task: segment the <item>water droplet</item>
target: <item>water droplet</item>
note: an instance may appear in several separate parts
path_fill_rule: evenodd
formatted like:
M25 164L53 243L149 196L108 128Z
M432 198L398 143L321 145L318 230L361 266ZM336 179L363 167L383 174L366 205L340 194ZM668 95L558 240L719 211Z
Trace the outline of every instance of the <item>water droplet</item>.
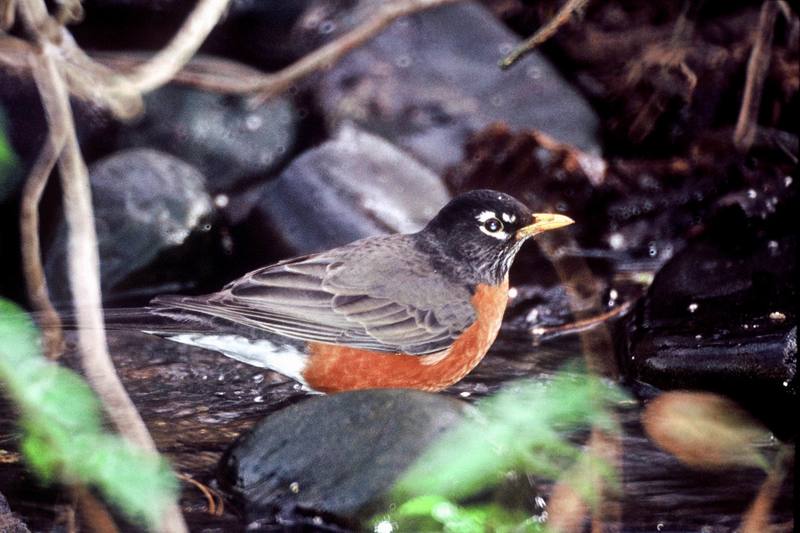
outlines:
M541 78L542 74L541 70L539 67L535 66L531 66L526 69L526 76L530 79L537 80Z
M333 21L329 20L324 20L319 25L319 33L324 35L332 33L336 29L336 25Z
M652 257L654 257L658 255L658 249L655 242L652 242L648 243L648 254Z
M624 236L620 233L614 233L609 236L608 240L610 247L614 250L619 250L623 248L625 244L625 240Z
M787 176L785 177L784 178L784 186L787 187L791 186L792 182L793 184L793 179L791 176Z
M412 65L412 60L410 56L406 54L404 54L397 57L395 63L398 68L407 68Z
M694 313L698 308L700 306L696 303L690 303L688 306L688 310L690 313Z
M375 533L392 533L394 530L394 525L390 521L386 520L382 520L375 525L374 530Z
M459 394L461 398L467 398L471 396L471 392L467 391L464 391Z
M757 196L757 192L753 189L749 189L747 192L747 197L750 199L755 199Z
M263 119L260 115L252 114L245 117L245 124L246 128L250 131L255 131L259 129L263 124Z
M253 400L254 403L263 403L264 401L264 400L263 396L259 395L253 398Z
M514 287L513 287L508 290L508 297L509 299L513 299L517 297L518 295L518 289Z
M295 481L290 483L289 488L292 493L297 494L300 492L300 486L298 482Z
M774 322L781 323L785 321L787 316L783 313L779 311L774 311L769 314L769 316L770 320Z
M223 194L219 194L214 197L214 205L218 208L225 208L229 203L229 198L227 195Z

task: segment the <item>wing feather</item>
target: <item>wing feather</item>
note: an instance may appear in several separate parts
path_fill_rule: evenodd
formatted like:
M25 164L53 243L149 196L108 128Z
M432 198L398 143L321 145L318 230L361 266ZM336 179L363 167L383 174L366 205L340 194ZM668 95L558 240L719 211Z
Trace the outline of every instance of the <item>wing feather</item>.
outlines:
M423 355L437 352L447 348L457 336L475 320L469 290L438 275L412 243L412 236L394 235L368 239L329 252L285 261L250 273L226 286L222 291L203 297L168 297L155 300L154 305L161 307L176 307L229 320L304 341L345 344L356 348Z

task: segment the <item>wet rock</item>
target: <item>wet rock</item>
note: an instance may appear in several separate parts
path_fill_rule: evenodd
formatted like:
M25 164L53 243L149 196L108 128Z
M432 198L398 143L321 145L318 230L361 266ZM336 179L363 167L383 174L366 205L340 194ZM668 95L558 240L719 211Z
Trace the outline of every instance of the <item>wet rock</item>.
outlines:
M405 148L438 173L463 159L463 146L469 135L496 120L515 128L543 130L559 140L589 151L599 152L598 120L591 108L541 54L531 54L507 71L500 71L497 61L521 40L477 3L461 3L419 13L396 22L377 37L351 53L323 77L318 92L318 99L329 122L334 124L349 119ZM335 20L325 21L344 32L348 13L343 13Z
M374 511L399 475L412 464L434 439L461 419L466 405L458 400L419 391L382 389L359 391L317 397L289 407L268 417L237 443L222 463L222 481L241 498L248 523L275 524L276 517L284 526L303 523L321 525L326 521L351 526L357 524L356 520Z
M4 131L9 147L13 153L15 164L4 178L3 173L5 168L0 161L0 203L13 200L21 191L24 180L33 167L46 139L48 128L38 92L32 78L22 73L0 69L0 130ZM114 119L107 111L84 100L75 99L71 102L77 136L84 156L89 160L97 153L106 148L113 137L114 127ZM47 212L43 208L41 215L43 219L47 220Z
M188 288L208 274L214 263L213 247L207 245L214 233L210 231L214 217L214 207L206 189L204 176L193 167L167 154L147 149L133 149L116 153L92 165L90 172L99 249L102 287L106 296L117 302L119 298L151 295ZM66 222L62 219L45 257L45 268L54 300L67 301L70 295L66 279Z
M294 146L296 133L296 115L292 104L286 99L276 98L254 109L249 108L246 98L219 95L181 87L165 87L145 97L146 112L142 118L121 132L120 144L124 146L141 146L167 151L202 170L208 179L208 188L212 193L234 191L271 174L285 161Z
M780 223L783 235L753 229L765 227L763 223L754 225L738 208L726 210L720 221L710 224L719 228L692 242L665 265L657 275L630 328L624 365L632 377L661 388L686 388L711 390L729 395L761 417L778 433L790 427L794 420L784 406L797 398L796 360L797 354L796 335L796 237L784 234L788 227ZM735 223L735 212L740 214L743 225Z
M231 58L268 70L280 68L297 59L300 52L291 38L291 29L296 20L306 8L311 0L296 0L289 2L278 0L233 0L229 5L221 20L203 43L201 52ZM176 32L197 4L192 0L88 0L83 3L85 17L79 24L70 28L84 49L101 50L112 48L116 50L153 50L163 47Z
M15 516L11 511L5 498L1 492L0 495L0 530L4 533L30 533L26 525Z
M344 125L332 140L303 154L291 163L275 181L267 186L254 210L251 225L259 239L272 243L273 251L288 255L311 253L342 245L357 239L383 233L416 231L422 228L450 198L439 177L382 138L364 132L350 125ZM274 236L265 240L264 234Z

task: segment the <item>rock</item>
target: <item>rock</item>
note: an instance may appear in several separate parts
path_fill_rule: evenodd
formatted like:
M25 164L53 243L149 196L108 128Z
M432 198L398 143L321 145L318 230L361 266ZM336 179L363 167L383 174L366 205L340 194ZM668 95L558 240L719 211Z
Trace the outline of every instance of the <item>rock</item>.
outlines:
M101 268L102 289L108 298L122 298L125 294L143 296L184 289L208 275L214 264L213 248L203 243L214 234L210 231L215 214L211 199L205 188L205 177L193 167L169 155L149 149L133 149L116 153L92 165L90 172ZM45 257L45 267L53 299L57 301L69 301L69 290L66 281L66 223L62 218ZM186 280L186 272L192 272L192 277Z
M389 232L411 232L421 229L450 198L440 179L429 170L382 138L364 132L350 125L344 125L332 140L306 152L291 163L275 181L267 186L255 208L252 223L256 237L264 241L264 235L275 234L274 238L266 239L276 250L280 247L284 256L316 252L342 245L360 238Z
M324 75L316 95L329 123L337 124L344 120L354 120L367 130L378 133L410 152L438 173L463 159L463 144L472 133L498 120L519 129L540 129L561 141L591 152L599 152L598 119L587 103L540 53L531 54L507 71L501 71L496 62L521 40L478 3L461 3L418 13L395 22L377 37L351 53ZM344 31L349 13L344 12L335 25Z
M661 388L685 388L710 390L728 395L758 415L779 433L791 428L795 418L783 407L796 401L797 389L796 364L797 351L796 340L796 238L792 235L777 235L770 231L754 230L765 225L738 226L728 214L723 221L711 222L720 228L691 242L668 262L657 275L629 328L625 359L622 363L632 377ZM729 211L741 213L737 208Z
M304 11L311 0L295 0L291 2L280 0L233 0L229 4L222 18L202 45L201 52L230 58L267 70L281 68L298 58L301 52L291 38L291 30L296 20ZM70 28L83 48L93 50L155 50L163 47L178 30L197 4L192 0L88 0L83 3L85 16L78 24Z
M358 391L318 397L293 405L266 418L232 448L222 463L222 482L241 498L248 523L258 522L273 523L277 516L284 526L303 522L321 524L322 518L345 525L355 525L357 519L373 511L401 473L412 464L435 438L462 418L466 404L444 396L410 390L379 389Z
M0 530L4 533L30 533L30 532L26 525L15 516L11 511L5 498L1 492L0 494Z
M146 112L142 118L121 132L120 145L125 146L138 146L164 150L202 170L208 178L208 188L213 193L235 191L270 175L286 160L294 146L296 134L296 115L292 104L286 99L276 98L254 109L249 109L246 98L219 95L181 87L168 86L149 94L145 99Z

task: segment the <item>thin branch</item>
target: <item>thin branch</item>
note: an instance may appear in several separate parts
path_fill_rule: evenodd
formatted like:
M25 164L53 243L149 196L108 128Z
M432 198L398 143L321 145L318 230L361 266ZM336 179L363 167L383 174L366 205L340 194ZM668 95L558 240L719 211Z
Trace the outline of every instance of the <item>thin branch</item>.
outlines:
M334 64L354 49L368 41L398 18L431 8L458 2L462 0L404 0L382 5L371 17L348 32L283 69L274 73L266 74L251 68L226 59L206 57L196 57L189 62L179 71L174 74L172 81L192 85L206 90L228 94L256 94L258 100L262 102L285 91L298 81L316 71ZM95 56L97 60L109 66L122 70L140 68L142 59L130 54L112 54L106 53Z
M23 190L21 201L20 226L22 261L25 282L32 307L40 313L45 352L50 359L56 360L63 352L63 335L60 318L51 302L42 263L39 233L39 221L38 210L41 197L51 173L63 149L65 142L64 131L52 130L47 137L35 164L26 181Z
M553 36L559 28L568 22L574 13L581 10L585 7L589 0L569 0L547 24L541 28L532 36L519 45L505 57L499 61L499 65L502 69L506 69L510 67L522 57L530 52Z
M794 461L794 445L783 444L777 454L765 480L744 516L740 530L744 533L757 533L769 530L769 519L773 506L780 494L780 490L788 471L791 471Z
M758 114L763 86L766 76L771 57L771 46L775 22L779 9L779 3L774 0L766 0L762 6L756 31L755 41L748 61L746 82L742 102L733 137L733 142L737 149L743 152L748 151L752 145L756 135Z
M210 32L218 22L227 7L229 0L201 0L175 35L171 42L151 59L128 74L128 80L142 93L148 92L168 82L195 53Z
M15 0L0 0L0 30L7 31L14 25L16 8L15 4Z
M327 44L310 53L291 65L276 73L266 76L251 87L245 92L258 92L257 100L262 102L286 90L299 80L322 68L331 66L355 48L363 44L378 34L386 27L398 18L417 12L444 5L454 3L461 0L399 0L391 3L385 3L368 19L348 32Z
M532 328L531 333L534 337L534 342L546 336L551 337L557 335L571 334L582 332L604 323L626 312L629 310L633 302L629 301L617 306L610 310L595 316L585 318L557 326L553 326L545 327L541 326Z
M33 71L42 98L50 130L65 138L64 150L58 162L62 185L64 210L69 230L68 251L68 265L70 283L78 325L78 341L81 349L82 363L86 376L102 400L107 413L121 434L139 447L156 453L156 448L142 420L120 381L107 350L105 333L100 305L99 262L88 172L79 149L66 85L54 59L60 51L50 43L44 43L40 62L36 63ZM162 520L163 530L173 532L187 532L183 518L175 502L168 505Z

